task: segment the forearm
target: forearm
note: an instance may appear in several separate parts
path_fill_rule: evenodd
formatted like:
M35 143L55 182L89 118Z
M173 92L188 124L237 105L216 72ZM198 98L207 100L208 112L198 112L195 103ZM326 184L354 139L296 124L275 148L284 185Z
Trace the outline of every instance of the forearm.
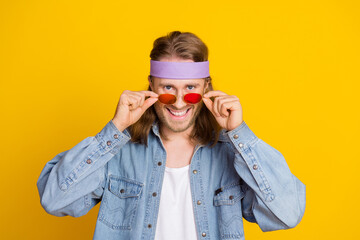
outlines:
M294 227L299 223L304 213L305 205L305 185L298 180L290 171L288 166L282 154L274 148L255 136L255 135L244 122L241 126L233 131L229 132L229 136L232 142L232 146L235 152L234 167L240 176L249 188L248 193L254 192L251 203L244 198L245 207L245 211L251 211L260 227L263 231L267 231ZM248 194L245 198L249 198L252 194Z
M129 141L129 136L119 131L111 121L94 137L88 137L69 150L59 154L46 164L40 175L37 184L42 206L45 210L51 214L59 216L70 215L76 215L84 210L80 207L89 208L96 204L96 198L100 198L102 193L102 189L105 179L105 164Z

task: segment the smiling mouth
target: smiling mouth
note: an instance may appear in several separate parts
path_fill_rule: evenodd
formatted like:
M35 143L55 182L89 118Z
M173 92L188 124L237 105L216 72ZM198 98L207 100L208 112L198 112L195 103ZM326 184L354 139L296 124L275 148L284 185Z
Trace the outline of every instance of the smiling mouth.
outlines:
M182 117L182 116L186 115L191 108L189 108L183 111L173 111L168 108L166 108L170 113L171 114L174 116L178 117Z

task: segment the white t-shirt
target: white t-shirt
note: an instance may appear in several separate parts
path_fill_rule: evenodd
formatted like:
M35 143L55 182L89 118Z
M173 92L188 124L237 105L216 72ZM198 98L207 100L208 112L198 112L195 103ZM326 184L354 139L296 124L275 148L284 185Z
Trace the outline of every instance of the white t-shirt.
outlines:
M190 186L189 164L187 166L179 168L171 168L165 167L165 171L163 184L161 192L160 204L155 236L155 240L195 240L197 239L195 222L194 217Z

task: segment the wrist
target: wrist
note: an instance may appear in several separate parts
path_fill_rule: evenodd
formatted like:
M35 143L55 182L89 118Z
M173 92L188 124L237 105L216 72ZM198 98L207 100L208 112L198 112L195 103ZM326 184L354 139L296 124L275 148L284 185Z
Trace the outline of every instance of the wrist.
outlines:
M117 122L116 120L112 119L113 124L115 125L120 132L123 132L126 128L126 126L124 126Z

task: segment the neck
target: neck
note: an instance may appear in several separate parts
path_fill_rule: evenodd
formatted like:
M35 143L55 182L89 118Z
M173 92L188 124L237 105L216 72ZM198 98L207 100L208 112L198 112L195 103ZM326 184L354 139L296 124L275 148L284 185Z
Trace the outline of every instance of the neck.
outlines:
M191 135L191 133L194 127L194 125L184 131L180 132L175 132L171 130L164 126L161 126L160 129L161 135L164 136L164 140L163 138L164 143L179 142L186 142L190 144L195 146L196 145L196 141L190 137Z

